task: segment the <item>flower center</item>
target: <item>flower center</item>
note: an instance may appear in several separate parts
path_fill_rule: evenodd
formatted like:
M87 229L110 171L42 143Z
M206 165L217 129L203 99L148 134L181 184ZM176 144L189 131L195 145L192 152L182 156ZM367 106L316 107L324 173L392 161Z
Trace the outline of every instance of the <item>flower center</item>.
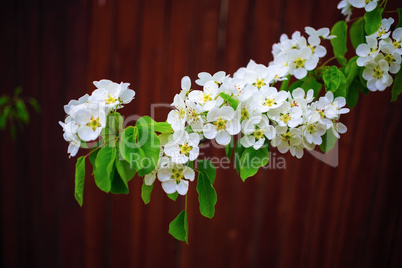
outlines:
M296 68L304 68L305 62L306 60L299 57L293 62L296 64Z
M100 121L99 123L99 118L91 118L89 123L87 123L87 126L91 127L94 131L100 126L101 126Z
M289 140L294 136L288 131L284 134L282 134L282 139L287 142L291 141Z
M204 92L203 101L204 103L209 101L213 101L212 100L211 94L205 94Z
M376 66L378 67L374 70L374 78L379 79L381 79L383 75L384 71L381 70L380 66Z
M186 143L180 146L180 154L185 154L183 155L189 156L190 151L194 148L193 147L188 145L188 143Z
M264 83L264 78L262 79L257 79L255 83L251 84L257 87L259 89L263 86L267 85Z
M319 113L321 118L324 118L324 110L321 110L317 109L316 111Z
M288 121L290 121L291 118L290 118L289 114L281 114L280 118L281 122L282 120L286 125Z
M180 109L179 112L179 117L180 119L184 119L185 117L186 112L185 111L184 109Z
M316 131L316 125L311 124L309 125L308 125L307 129L310 133L311 134L315 133Z
M249 113L247 109L245 108L243 108L241 112L241 120L244 120L249 118Z
M380 29L378 32L378 36L380 37L385 34L386 34L386 31L384 29Z
M223 118L220 118L214 123L218 131L223 130L225 130L226 125L227 121L222 119Z
M253 132L253 136L258 140L264 137L264 131L262 129L258 129Z
M112 96L109 94L108 93L108 97L105 101L107 105L109 105L117 101L117 99Z
M396 49L401 48L401 41L394 41L393 44Z
M242 89L239 85L235 85L235 89L237 90L238 94L242 93Z
M292 101L291 103L291 107L299 107L298 103L296 101Z
M184 176L183 175L182 171L179 169L172 169L172 173L171 178L174 179L178 184Z
M263 105L265 106L272 107L270 106L275 105L277 104L274 99L268 98L266 99L265 100L265 101Z
M392 64L394 62L394 58L392 54L387 54L384 59L390 64Z
M375 48L370 48L369 56L370 55L373 53L377 52L378 50Z

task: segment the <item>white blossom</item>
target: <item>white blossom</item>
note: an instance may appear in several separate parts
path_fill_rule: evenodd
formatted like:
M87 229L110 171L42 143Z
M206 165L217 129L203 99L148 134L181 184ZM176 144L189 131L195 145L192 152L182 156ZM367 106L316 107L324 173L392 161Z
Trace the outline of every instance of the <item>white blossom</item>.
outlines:
M273 109L269 110L268 113L268 117L278 123L279 126L284 126L295 127L303 123L303 121L302 116L303 112L302 108L298 107L291 107L290 103L288 102L284 102L280 107Z
M379 52L378 47L378 42L376 37L374 36L366 36L366 41L367 43L360 44L356 49L356 54L359 56L356 62L358 66L364 66L367 62L371 61L377 56Z
M197 85L203 86L208 82L212 81L213 82L219 85L222 84L224 77L225 79L226 73L223 71L219 71L212 76L208 73L206 72L202 72L198 74L199 79L195 81Z
M372 35L378 37L376 38L384 39L388 38L390 35L390 28L394 21L394 19L392 18L387 18L389 19L383 18L385 19L382 19L380 28Z
M264 86L259 92L254 95L254 97L256 100L258 107L258 109L262 112L266 112L272 109L278 108L278 107L282 105L287 98L288 96L287 92L283 91L279 91L274 87L270 87Z
M325 134L327 129L326 125L320 122L321 117L319 113L313 110L307 118L306 123L302 128L303 134L307 142L311 144L319 145L323 142L321 137Z
M99 81L94 81L93 83L97 88L88 99L90 103L105 102L106 108L110 110L120 108L123 106L121 105L131 102L135 95L135 91L128 89L129 83L123 83L118 84L113 82L109 80L101 80Z
M176 109L173 110L169 112L167 120L168 123L171 124L173 130L176 131L184 129L187 117L186 106L182 98L177 94L176 94L174 98L174 102L172 104Z
M159 179L162 183L162 188L167 194L171 194L177 192L181 195L185 195L187 193L189 185L189 181L193 181L195 177L195 171L189 167L181 164L170 163L164 167L160 168L157 173Z
M211 80L212 81L209 81L204 84L203 91L199 90L195 90L191 91L188 95L189 100L190 100L196 103L202 107L204 111L209 111L213 108L218 104L216 98L220 92L218 84Z
M349 2L349 0L341 0L336 8L341 9L341 13L345 16L346 16L345 20L348 21L349 21L352 14L352 6Z
M203 130L204 136L208 139L215 139L218 144L223 145L227 145L231 139L231 135L237 135L240 131L240 124L238 119L235 114L235 111L229 106L224 106L220 108L214 108L208 113L207 118L208 123L204 125Z
M299 50L293 50L289 51L288 55L289 57L289 73L294 75L297 79L301 79L305 77L307 75L307 71L312 70L316 67L318 62L318 58L316 57L312 57L312 52L310 48L308 47L304 47Z
M377 7L377 4L378 0L348 0L351 5L356 8L365 8L365 11L368 12L372 11L373 10Z
M189 160L192 161L198 157L199 153L199 149L198 145L199 143L199 135L195 133L188 134L185 130L180 130L175 132L174 132L172 140L164 146L164 151L166 155L171 157L171 158L174 163L183 164L187 163Z
M184 100L186 99L187 95L188 95L191 88L191 81L189 77L188 76L184 76L181 80L181 89L182 89L179 94L180 97Z
M295 128L289 128L285 126L281 126L277 125L275 129L276 129L276 136L272 139L271 144L273 146L278 148L278 149L281 153L285 153L290 150L291 150L292 155L296 155L297 149L296 149L302 142L301 132L299 129Z
M367 88L371 91L378 91L376 90L382 91L386 88L391 85L393 81L392 77L388 74L389 68L387 61L383 59L383 55L378 55L382 57L377 61L370 61L366 63L365 68L362 75L363 77L367 82Z
M247 125L246 124L242 130L245 135L245 136L240 139L240 143L241 143L243 147L247 148L253 146L254 149L257 150L264 144L266 138L270 140L271 140L275 137L276 133L276 132L275 128L271 125L269 125L269 120L264 114L261 118L260 123L259 121L256 125L251 122Z

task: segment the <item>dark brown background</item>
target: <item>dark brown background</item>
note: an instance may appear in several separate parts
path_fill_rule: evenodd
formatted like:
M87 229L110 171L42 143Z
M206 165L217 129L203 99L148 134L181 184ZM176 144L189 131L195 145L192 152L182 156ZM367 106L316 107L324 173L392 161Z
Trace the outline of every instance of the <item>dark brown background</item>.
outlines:
M210 221L199 214L195 182L189 185L189 245L175 240L168 234L168 224L184 206L182 197L176 203L167 198L157 182L149 205L143 205L140 195L141 179L136 177L130 184L130 194L118 196L104 193L96 188L88 165L83 208L79 207L74 198L74 175L75 159L68 159L59 121L65 119L64 104L94 90L92 81L104 78L128 82L137 93L135 100L121 111L125 116L150 114L150 103L170 103L180 88L180 78L188 74L194 81L199 71L215 72L221 70L232 73L251 59L266 64L272 59L271 48L282 33L290 34L296 30L303 31L304 26L330 27L343 17L336 8L338 0L323 1L211 0L135 0L87 0L55 1L3 1L0 11L1 92L11 92L15 86L23 86L24 94L36 97L44 109L40 115L33 115L31 124L17 141L12 141L7 133L0 133L1 155L0 213L1 217L1 263L3 267L402 267L401 189L402 100L390 104L390 89L361 97L352 112L342 118L349 131L341 137L339 167L332 168L307 153L301 161L286 155L287 170L265 170L243 183L233 170L218 170L215 187L218 195L215 217ZM207 155L223 156L225 150L207 149ZM166 119L167 109L159 111L155 119L162 121ZM396 7L396 1L390 1L390 5Z

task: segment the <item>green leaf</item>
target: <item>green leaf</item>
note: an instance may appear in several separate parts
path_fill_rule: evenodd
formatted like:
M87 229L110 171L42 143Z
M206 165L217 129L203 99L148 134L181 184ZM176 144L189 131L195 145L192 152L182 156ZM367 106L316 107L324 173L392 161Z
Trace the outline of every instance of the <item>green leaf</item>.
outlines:
M108 142L112 140L116 139L117 135L118 137L121 129L122 129L123 123L123 119L119 112L113 112L115 113L110 113L107 117L106 126L102 131L101 135L105 142Z
M30 98L29 101L30 104L34 110L38 113L40 113L41 109L40 105L39 104L35 98Z
M178 192L174 192L176 193L168 194L167 195L171 200L176 201L176 200L178 196Z
M217 197L216 192L212 185L210 180L206 174L201 172L198 175L197 185L196 189L198 193L198 196L200 212L203 216L210 218L213 218L215 211L215 205L217 201Z
M230 160L233 150L234 146L234 141L233 136L231 136L231 140L230 143L225 146L225 151L227 159Z
M343 56L340 55L336 57L337 60L343 68L344 67L346 66L348 62L347 59Z
M163 134L167 133L169 134L173 132L173 130L170 124L166 122L157 122L154 124L154 128L153 131L158 132Z
M169 232L172 236L178 240L183 241L185 241L188 245L188 225L187 214L185 210L184 210L180 212L180 214L170 223L169 228Z
M82 156L77 159L75 173L75 198L81 207L83 203L83 201L84 183L85 179L85 158L86 157Z
M240 102L237 100L233 98L229 95L225 93L222 92L218 95L224 99L224 102L226 102L235 110L236 110Z
M311 89L315 90L314 91L314 98L318 98L320 92L322 87L322 83L318 82L315 77L311 76L307 79L307 80L303 82L303 83L300 87L304 89L306 93Z
M96 143L94 147L93 146L90 152L89 157L90 162L92 165L93 169L92 174L94 174L96 169L96 158L98 154L100 149L99 148L100 144L101 146L101 141L97 142L99 143Z
M240 172L240 164L242 155L245 149L241 144L240 141L237 141L234 152L234 159L236 170L239 175Z
M140 165L142 168L138 170L139 176L143 176L150 173L154 170L158 163L160 150L161 145L158 137L155 132L151 130L148 126L142 125L138 125L138 138L137 142L140 149L144 151L144 156L140 160Z
M340 83L338 88L334 93L334 97L341 97L339 96L346 98L346 94L347 82L345 75L341 72L343 71L338 70L339 74Z
M5 129L5 128L7 124L7 120L11 110L11 106L7 105L4 109L2 113L0 115L0 129Z
M20 100L17 100L15 104L17 109L18 115L18 117L23 121L21 122L28 123L29 121L29 114L27 110L26 106L23 101L19 99Z
M299 88L297 87L301 87L301 85L305 82L302 80L298 80L296 81L290 85L289 90L290 93L292 93L294 89Z
M287 75L287 79L283 80L281 83L280 91L287 91L288 86L290 81L290 75Z
M115 165L114 165L116 154L116 147L106 146L101 148L96 158L95 165L96 167L94 175L96 184L98 188L106 192L109 192L111 188L111 183L113 179L113 173L115 169Z
M4 95L5 96L0 96L0 107L1 107L6 104L9 100L10 98L9 97Z
M198 160L198 168L200 172L205 174L207 176L211 183L211 185L213 185L216 177L216 169L214 165L211 161L207 160Z
M22 92L22 88L20 87L16 87L14 91L14 95L17 96L19 96Z
M333 133L332 128L331 128L327 130L327 131L322 137L322 142L320 146L322 152L326 153L333 149L338 139L336 137Z
M248 147L250 148L246 148L242 155L240 162L240 176L243 181L244 181L248 178L255 175L260 167L264 166L268 163L269 157L269 152L267 148L265 147L261 147L260 149L256 150L252 147Z
M332 38L330 41L333 47L333 50L334 54L338 61L342 66L346 65L346 61L345 57L344 57L347 51L347 26L346 22L343 20L338 22L332 27L331 31L331 35L335 35L336 37L337 38Z
M359 18L358 20L353 23L350 29L349 36L350 34L350 39L354 49L355 49L355 51L358 46L359 45L366 42L365 36L364 22L364 18Z
M119 150L122 157L137 171L143 168L143 159L145 156L145 152L138 146L137 139L139 135L138 127L128 126L122 133L120 139L119 146Z
M373 10L369 12L366 12L364 16L365 24L364 26L365 28L366 35L370 35L375 33L379 28L381 25L382 15L383 9L379 7L378 7Z
M152 131L157 132L164 134L170 134L174 131L173 130L170 124L166 122L158 122L154 121L151 117L147 116L143 116L137 120L136 125L147 125Z
M128 194L129 192L128 186L126 181L124 181L124 180L117 171L118 170L114 169L111 183L111 187L110 192L114 194Z
M359 83L357 79L353 79L352 83L348 88L347 90L346 101L348 105L351 109L355 106L358 100L359 94Z
M345 69L345 73L347 85L348 87L351 85L355 78L358 74L358 67L356 61L358 57L359 56L354 56L356 57L351 58L348 63Z
M399 19L398 24L396 27L397 28L402 27L402 8L397 8L398 18Z
M402 71L399 71L395 76L391 93L392 95L391 102L392 102L396 101L398 97L402 92Z
M337 67L335 66L331 66L324 72L323 77L324 82L326 90L326 91L330 91L334 92L339 88L341 81L340 77L340 73Z
M128 163L124 158L116 157L115 162L116 169L120 176L126 183L130 181L135 175L136 171L137 172L135 168ZM119 155L117 152L117 156L119 156Z
M151 194L153 189L153 184L149 186L145 184L145 180L144 179L143 184L141 190L141 197L144 203L144 204L148 204L150 201Z

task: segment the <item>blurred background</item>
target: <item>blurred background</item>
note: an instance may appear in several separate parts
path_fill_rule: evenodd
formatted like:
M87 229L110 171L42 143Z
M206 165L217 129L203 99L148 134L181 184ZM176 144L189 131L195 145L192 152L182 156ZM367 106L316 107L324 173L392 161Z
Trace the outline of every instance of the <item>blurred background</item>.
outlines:
M0 132L0 205L1 267L402 267L402 183L401 168L402 99L390 104L390 90L361 95L356 107L341 119L349 129L339 141L339 165L334 168L307 154L300 160L284 154L287 169L276 169L274 164L243 183L233 168L218 170L215 186L218 196L215 216L212 220L202 217L199 212L196 183L191 183L188 195L189 245L176 240L168 234L168 225L184 207L184 197L174 202L165 195L159 183L155 184L150 204L144 205L140 197L142 178L135 177L130 183L130 195L110 195L97 189L88 165L82 209L74 199L74 174L76 158L69 159L59 122L65 119L63 105L95 89L91 81L103 79L128 82L137 93L134 101L121 110L122 115L149 115L152 103L171 103L175 94L180 91L180 79L187 74L194 81L201 70L212 73L223 70L231 74L251 60L265 64L272 60L271 49L283 32L289 35L298 30L304 33L304 26L327 27L344 18L336 8L339 0L272 1L260 0L72 0L66 1L21 0L3 2L0 14L1 93L12 94L16 86L22 86L23 95L35 97L43 108L39 115L31 110L31 122L16 140L12 140L8 132ZM224 156L224 149L205 149L205 156ZM155 119L164 122L168 112L166 108L156 112ZM271 161L283 156L274 149ZM397 0L387 4L395 9ZM79 155L87 153L81 148Z

